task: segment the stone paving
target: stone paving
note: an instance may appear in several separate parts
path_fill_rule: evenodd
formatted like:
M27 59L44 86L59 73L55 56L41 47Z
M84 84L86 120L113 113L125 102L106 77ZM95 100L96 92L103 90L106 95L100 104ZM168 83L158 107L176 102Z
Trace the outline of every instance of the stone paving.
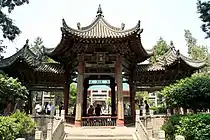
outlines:
M66 124L65 129L66 136L65 140L100 140L134 140L133 137L134 131L135 133L135 128L133 127L128 127L130 128L125 127L121 127L103 128L99 127L101 128L80 127L82 128L72 127L71 127L67 125Z

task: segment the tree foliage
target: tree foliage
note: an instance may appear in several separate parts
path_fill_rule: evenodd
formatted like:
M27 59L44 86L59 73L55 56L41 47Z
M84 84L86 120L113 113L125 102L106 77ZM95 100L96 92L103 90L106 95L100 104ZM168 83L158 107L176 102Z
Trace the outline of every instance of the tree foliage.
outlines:
M37 55L37 57L41 59L41 61L46 62L52 63L56 63L57 62L47 56L43 54L42 48L44 47L43 43L44 43L41 37L37 37L34 41L33 44L32 43L30 49L31 49L33 53Z
M3 33L3 37L8 39L12 41L13 40L21 33L20 29L15 25L13 20L6 15L3 11L6 11L3 9L7 9L9 14L10 13L14 10L14 8L18 6L20 6L26 3L28 4L30 2L27 0L1 0L0 7L1 5L0 10L0 26Z
M191 34L190 30L186 30L185 28L184 32L185 32L184 36L187 44L186 44L188 48L188 53L191 58L195 60L203 60L207 58L207 47L205 46L201 46L197 45L197 39L193 37L192 32Z
M140 105L142 105L144 100L147 100L150 105L151 102L149 100L149 93L146 91L138 91L140 92L136 92L135 100L138 100Z
M149 62L153 64L156 63L157 58L161 56L167 52L169 48L169 47L166 42L162 37L160 37L153 49L154 49L154 54L150 59L149 61L151 61Z
M73 84L70 84L70 89L69 94L70 98L69 96L69 102L70 106L74 106L76 104L76 100L77 88L75 83L71 83Z
M14 140L18 138L28 137L26 136L31 135L32 132L35 128L35 124L31 117L27 116L26 114L19 111L16 112L10 116L0 116L0 139L3 140Z
M28 92L26 88L27 87L22 86L20 82L19 83L18 79L14 79L10 77L5 76L1 74L0 75L0 103L4 103L8 101L8 100L13 101L13 103L18 101L19 100L26 100L28 96L29 93Z
M4 58L2 55L2 53L5 53L5 48L7 47L1 44L3 44L3 40L0 40L0 60Z
M189 31L191 30L186 30L185 28L184 32L186 32L184 34L185 40L187 44L186 44L188 48L188 54L191 55L192 49L192 47L196 46L197 42L197 41L198 40L193 37L191 32Z
M180 123L180 121L179 123L181 117L183 116L176 114L171 116L167 119L167 120L162 127L162 128L165 132L166 140L175 140L175 136L177 128L178 125L179 127Z
M182 107L190 109L192 109L195 111L198 109L205 109L209 108L210 104L209 102L210 98L210 78L202 75L201 74L197 74L190 77L188 77L184 79L180 80L175 83L168 86L164 88L161 92L163 94L166 101L167 106L170 108L170 107L174 108L178 107Z
M210 139L210 114L195 114L193 115L189 115L181 117L179 123L181 124L177 126L177 128L176 133L184 136L186 140L206 140Z
M34 41L32 45L31 43L31 48L30 48L33 52L33 54L34 52L37 56L42 55L42 50L41 50L44 45L43 46L43 41L41 37L37 37Z
M182 135L184 136L186 140L209 140L210 136L210 114L195 114L181 115L177 115L177 114L169 117L169 118L164 124L162 127L162 128L166 133L166 140L173 140L175 139L175 135Z
M209 31L210 27L210 2L209 0L207 1L201 2L201 0L198 0L197 5L197 12L198 12L200 16L198 17L202 20L203 24L201 26L202 31L206 33L206 38L209 38L210 36L210 29Z

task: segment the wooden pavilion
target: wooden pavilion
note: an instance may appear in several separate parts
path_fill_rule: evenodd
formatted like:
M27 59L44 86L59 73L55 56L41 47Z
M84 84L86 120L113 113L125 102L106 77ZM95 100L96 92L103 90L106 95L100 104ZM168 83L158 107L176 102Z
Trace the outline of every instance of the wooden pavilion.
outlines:
M140 25L140 21L138 21L136 26L130 29L125 29L125 24L122 23L120 28L111 25L105 20L100 4L96 16L92 23L85 27L81 27L80 23L76 23L78 29L74 29L68 26L64 19L61 29L62 35L60 43L53 49L43 48L43 54L46 55L58 63L49 63L41 61L42 56L37 56L29 49L28 40L22 49L21 49L12 56L0 61L0 69L10 76L19 78L20 81L31 91L64 91L64 105L65 113L68 114L69 88L69 84L73 82L76 77L77 81L77 93L75 121L75 126L81 126L86 118L87 102L87 88L93 84L88 81L93 80L109 80L106 84L110 86L112 98L112 113L110 117L111 120L115 120L115 125L120 126L124 126L124 109L122 93L122 83L127 82L130 87L130 94L131 116L135 117L135 95L136 91L143 90L153 91L158 90L168 85L176 80L189 76L199 69L205 66L205 61L196 61L184 56L172 46L171 47L166 54L159 58L156 64L141 64L153 55L152 51L145 50L141 42L141 35L143 31ZM115 94L115 86L118 88Z

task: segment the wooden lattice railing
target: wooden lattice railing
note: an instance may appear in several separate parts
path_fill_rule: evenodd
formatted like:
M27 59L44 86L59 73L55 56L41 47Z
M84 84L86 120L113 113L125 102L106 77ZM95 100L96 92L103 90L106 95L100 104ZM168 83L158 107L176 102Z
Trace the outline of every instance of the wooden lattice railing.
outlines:
M66 123L74 125L75 121L75 116L71 116L67 115L65 117Z
M89 117L82 117L82 126L116 126L116 121L117 117L107 116L91 116Z

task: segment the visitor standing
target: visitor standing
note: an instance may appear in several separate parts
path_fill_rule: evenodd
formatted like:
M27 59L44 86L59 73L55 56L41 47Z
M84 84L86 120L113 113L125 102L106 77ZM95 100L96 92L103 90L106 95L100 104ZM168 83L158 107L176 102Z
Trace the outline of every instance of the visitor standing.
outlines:
M35 107L36 112L39 116L41 114L42 110L42 105L41 107L40 103L37 103Z
M52 106L51 103L49 103L46 108L47 112L47 115L51 115L50 114L52 110Z
M96 109L95 107L95 112L96 116L100 116L101 112L101 108L99 104L98 103Z
M149 106L147 102L147 100L145 100L144 103L145 105L146 115L149 115Z
M93 105L90 105L89 109L88 110L88 115L91 116L92 116L94 112L94 108Z
M59 113L61 116L61 110L65 109L64 108L64 106L63 102L61 102L59 108Z

